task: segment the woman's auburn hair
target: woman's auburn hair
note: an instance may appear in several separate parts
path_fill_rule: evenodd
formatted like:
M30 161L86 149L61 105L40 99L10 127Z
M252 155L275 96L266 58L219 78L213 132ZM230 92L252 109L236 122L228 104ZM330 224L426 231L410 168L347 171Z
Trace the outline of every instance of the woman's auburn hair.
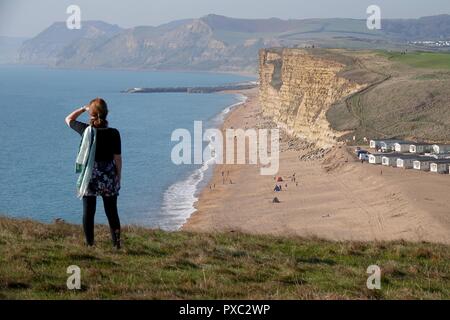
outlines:
M95 128L106 128L108 125L108 121L106 120L108 113L108 109L107 104L104 99L99 98L95 98L90 102L89 107L91 116L90 125Z

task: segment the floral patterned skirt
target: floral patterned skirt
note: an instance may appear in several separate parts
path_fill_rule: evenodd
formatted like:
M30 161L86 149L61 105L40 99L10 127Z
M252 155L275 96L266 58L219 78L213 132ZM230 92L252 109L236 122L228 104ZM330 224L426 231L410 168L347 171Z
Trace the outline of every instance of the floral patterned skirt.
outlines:
M96 161L93 168L91 180L90 180L85 196L119 196L120 184L117 177L117 172L115 164L113 161L98 162Z

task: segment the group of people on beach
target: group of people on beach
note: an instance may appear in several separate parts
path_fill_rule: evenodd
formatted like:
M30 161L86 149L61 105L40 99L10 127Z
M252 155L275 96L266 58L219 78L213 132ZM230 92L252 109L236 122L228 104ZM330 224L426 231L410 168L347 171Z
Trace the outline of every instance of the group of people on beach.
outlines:
M222 184L226 184L227 180L229 184L233 184L233 182L231 178L229 178L230 174L228 170L227 169L226 175L224 171L221 172L222 180ZM216 184L214 183L209 186L210 191L216 188Z
M273 190L275 192L282 192L284 187L284 191L288 189L288 183L284 181L284 180L281 176L275 176L274 179L276 182L275 186ZM224 171L221 172L222 179L222 183L224 186L228 180L229 184L233 184L233 182L230 178L230 173L228 169L226 172ZM289 175L290 182L294 183L297 188L299 184L297 180L296 173L294 172L290 177ZM209 190L214 190L216 187L216 183L214 183L209 185ZM279 199L275 197L273 201L273 203L280 203ZM284 182L284 186L283 187L283 182Z
M229 177L229 172L227 169L226 176L224 171L221 172L222 178L222 184L225 184L228 179L229 183L229 184L233 184L233 182Z
M275 192L279 192L283 191L283 187L282 184L280 184L276 183L276 184L273 191ZM298 187L298 183L296 179L296 174L295 171L292 175L292 176L289 177L291 182L295 183L295 186ZM284 181L282 177L274 177L274 180L277 182L282 182ZM286 190L288 187L288 183L284 183L286 184L284 186Z
M275 192L279 192L283 191L283 187L281 183L279 185L278 182L284 182L283 178L280 176L281 177L276 177L275 175L274 180L277 182L273 190ZM291 182L295 183L296 187L298 187L298 183L296 179L296 174L295 171L292 175L292 176L289 177ZM274 197L272 201L272 203L281 203L280 199L278 197ZM286 190L288 187L288 183L284 183L286 184L284 186Z

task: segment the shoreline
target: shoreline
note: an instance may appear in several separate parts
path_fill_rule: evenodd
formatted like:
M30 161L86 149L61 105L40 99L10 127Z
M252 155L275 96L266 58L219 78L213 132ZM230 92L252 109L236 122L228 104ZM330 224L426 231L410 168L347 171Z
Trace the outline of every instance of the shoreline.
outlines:
M416 242L424 241L428 242L450 244L450 218L447 211L448 205L445 199L450 191L447 178L440 175L423 175L419 172L359 163L350 152L350 147L342 146L334 146L322 159L300 160L302 154L310 153L301 146L297 150L289 149L284 150L280 143L280 169L277 175L284 177L283 192L273 192L274 177L259 175L259 165L216 165L210 183L201 191L195 204L195 210L180 230L196 232L240 232L254 234L268 234L278 236L298 236L308 238L318 238L335 241L393 241L402 240ZM230 112L224 121L221 130L228 128L256 128L264 121L258 101L257 90L246 94L249 99L242 105ZM298 182L298 187L290 180L294 171ZM280 203L271 203L275 196L279 198ZM221 178L224 172L226 179ZM232 178L232 184L227 180Z
M214 175L214 171L216 164L211 160L203 163L200 167L189 172L186 177L175 182L166 189L163 194L163 201L161 207L161 213L167 216L172 216L171 223L165 225L163 229L174 231L181 230L186 221L197 211L196 204L202 192ZM228 105L217 114L206 121L211 124L210 128L215 128L221 130L228 115L234 110L246 102L248 98L243 92L249 90L229 90L217 92L214 94L233 94L236 98L237 102Z
M207 193L210 189L207 185L214 185L215 183L222 175L224 164L214 164L212 169L212 173L202 190L198 190L197 196L197 200L194 204L195 211L187 218L185 222L178 230L182 231L189 230L193 219L194 221L199 213L199 207L201 203L203 203L205 197L207 197ZM247 99L243 102L235 104L238 105L233 108L227 113L218 129L219 129L223 132L230 127L229 123L228 123L231 117L242 108L244 108L246 104L252 104L256 102L258 92L258 88L255 88L247 90L242 90L224 91L219 93L232 94L236 94L244 96Z

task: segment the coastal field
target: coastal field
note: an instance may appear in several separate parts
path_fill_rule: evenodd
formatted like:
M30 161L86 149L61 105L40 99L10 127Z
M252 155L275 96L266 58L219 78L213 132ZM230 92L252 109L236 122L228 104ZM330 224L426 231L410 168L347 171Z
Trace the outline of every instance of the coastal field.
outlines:
M103 226L97 228L97 246L88 250L83 244L81 227L62 223L48 225L35 222L0 218L0 299L450 299L449 263L450 253L448 246L426 243L386 242L331 242L315 239L247 235L239 233L212 233L166 232L127 226L124 231L124 248L117 252L110 247L108 229ZM68 290L66 284L68 276L66 270L71 264L81 267L81 290ZM367 267L374 264L382 269L380 290L367 290Z
M332 128L341 131L351 131L351 133L343 138L356 137L356 143L362 143L364 137L375 138L386 138L393 137L446 143L450 142L450 109L447 104L450 99L450 54L446 53L418 52L411 52L365 51L359 52L347 53L358 60L358 66L368 74L377 75L376 79L364 90L350 96L345 100L334 105L327 111L327 118Z
M441 69L450 69L450 53L422 52L411 52L407 53L393 52L385 52L383 53L389 60L400 62L416 68Z

